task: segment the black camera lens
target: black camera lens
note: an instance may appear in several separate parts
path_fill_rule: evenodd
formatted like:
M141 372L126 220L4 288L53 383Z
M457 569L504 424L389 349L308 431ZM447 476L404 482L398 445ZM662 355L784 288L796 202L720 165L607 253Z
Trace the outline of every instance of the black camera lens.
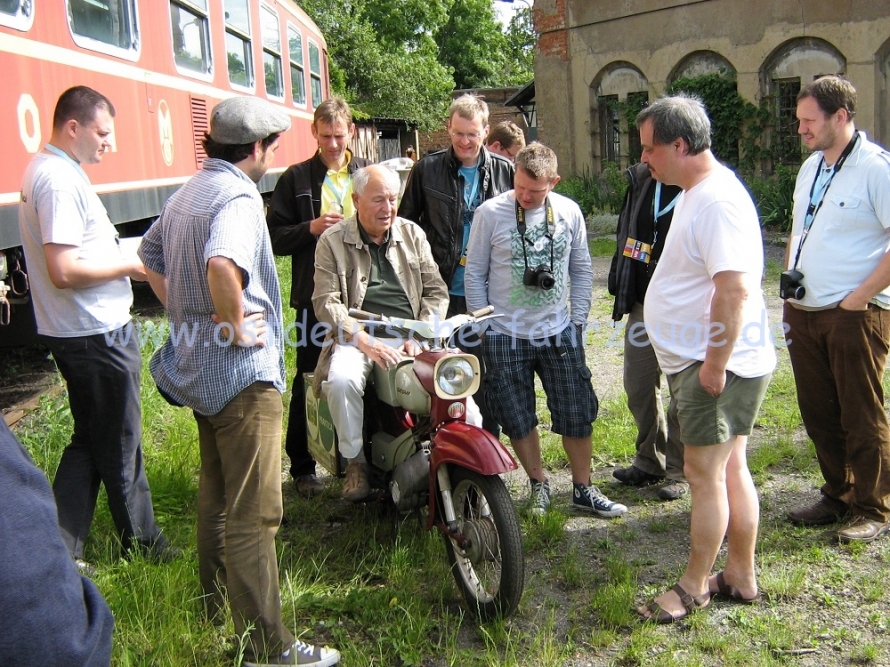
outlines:
M538 274L537 281L538 287L545 291L552 289L555 285L555 279L552 273L548 270L543 270Z
M780 276L779 294L782 299L790 299L799 300L803 299L806 293L805 287L799 283L804 277L800 271L792 269L793 270L784 271Z

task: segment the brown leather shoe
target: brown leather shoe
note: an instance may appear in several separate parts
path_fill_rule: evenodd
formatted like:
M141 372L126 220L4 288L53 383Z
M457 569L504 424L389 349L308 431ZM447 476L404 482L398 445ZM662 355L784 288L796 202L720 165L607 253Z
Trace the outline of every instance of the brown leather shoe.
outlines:
M799 508L788 513L787 517L792 522L799 525L808 526L816 526L839 522L846 519L849 515L849 510L838 510L836 501L829 501L823 496L820 500L810 506Z
M881 522L867 518L868 517L858 516L848 523L847 526L837 532L837 536L839 541L847 543L855 541L858 542L871 542L890 530L890 522Z
M367 462L358 462L353 460L348 463L345 473L345 481L342 491L342 498L352 502L357 502L363 500L370 494L369 473L369 466Z

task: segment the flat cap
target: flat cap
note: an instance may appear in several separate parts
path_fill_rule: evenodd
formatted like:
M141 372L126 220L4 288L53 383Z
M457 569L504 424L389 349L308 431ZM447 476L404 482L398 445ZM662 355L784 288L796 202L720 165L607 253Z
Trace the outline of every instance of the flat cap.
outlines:
M210 137L219 144L230 145L252 144L269 136L288 130L291 125L290 116L283 110L260 98L244 96L238 96L224 100L215 106L211 114L210 123Z

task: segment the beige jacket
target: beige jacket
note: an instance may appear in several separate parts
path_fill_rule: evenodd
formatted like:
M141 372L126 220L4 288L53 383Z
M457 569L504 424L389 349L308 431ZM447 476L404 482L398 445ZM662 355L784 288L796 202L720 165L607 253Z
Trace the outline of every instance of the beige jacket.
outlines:
M313 389L320 397L320 385L327 377L334 346L340 335L345 342L364 327L348 315L349 308L360 308L364 298L371 265L370 251L361 236L357 217L353 216L336 224L323 233L316 244L314 286L312 302L318 320L330 326L314 376ZM397 217L391 228L386 257L392 265L407 296L416 320L428 320L435 315L444 319L448 305L448 290L433 259L425 233L413 222Z

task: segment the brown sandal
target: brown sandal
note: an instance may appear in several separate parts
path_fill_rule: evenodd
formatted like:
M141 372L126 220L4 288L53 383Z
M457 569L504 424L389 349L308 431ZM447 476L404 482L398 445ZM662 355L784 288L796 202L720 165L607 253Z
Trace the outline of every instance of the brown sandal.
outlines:
M677 617L663 609L654 599L644 608L651 614L647 617L638 610L645 620L653 622L657 624L669 624L681 620L690 614L708 605L711 595L707 592L699 596L695 597L687 593L678 583L670 589L679 595L680 601L687 612Z
M711 595L718 595L729 598L742 604L751 605L761 602L763 598L762 594L759 592L752 597L748 598L743 597L738 589L733 586L726 583L723 571L716 574L717 591Z

